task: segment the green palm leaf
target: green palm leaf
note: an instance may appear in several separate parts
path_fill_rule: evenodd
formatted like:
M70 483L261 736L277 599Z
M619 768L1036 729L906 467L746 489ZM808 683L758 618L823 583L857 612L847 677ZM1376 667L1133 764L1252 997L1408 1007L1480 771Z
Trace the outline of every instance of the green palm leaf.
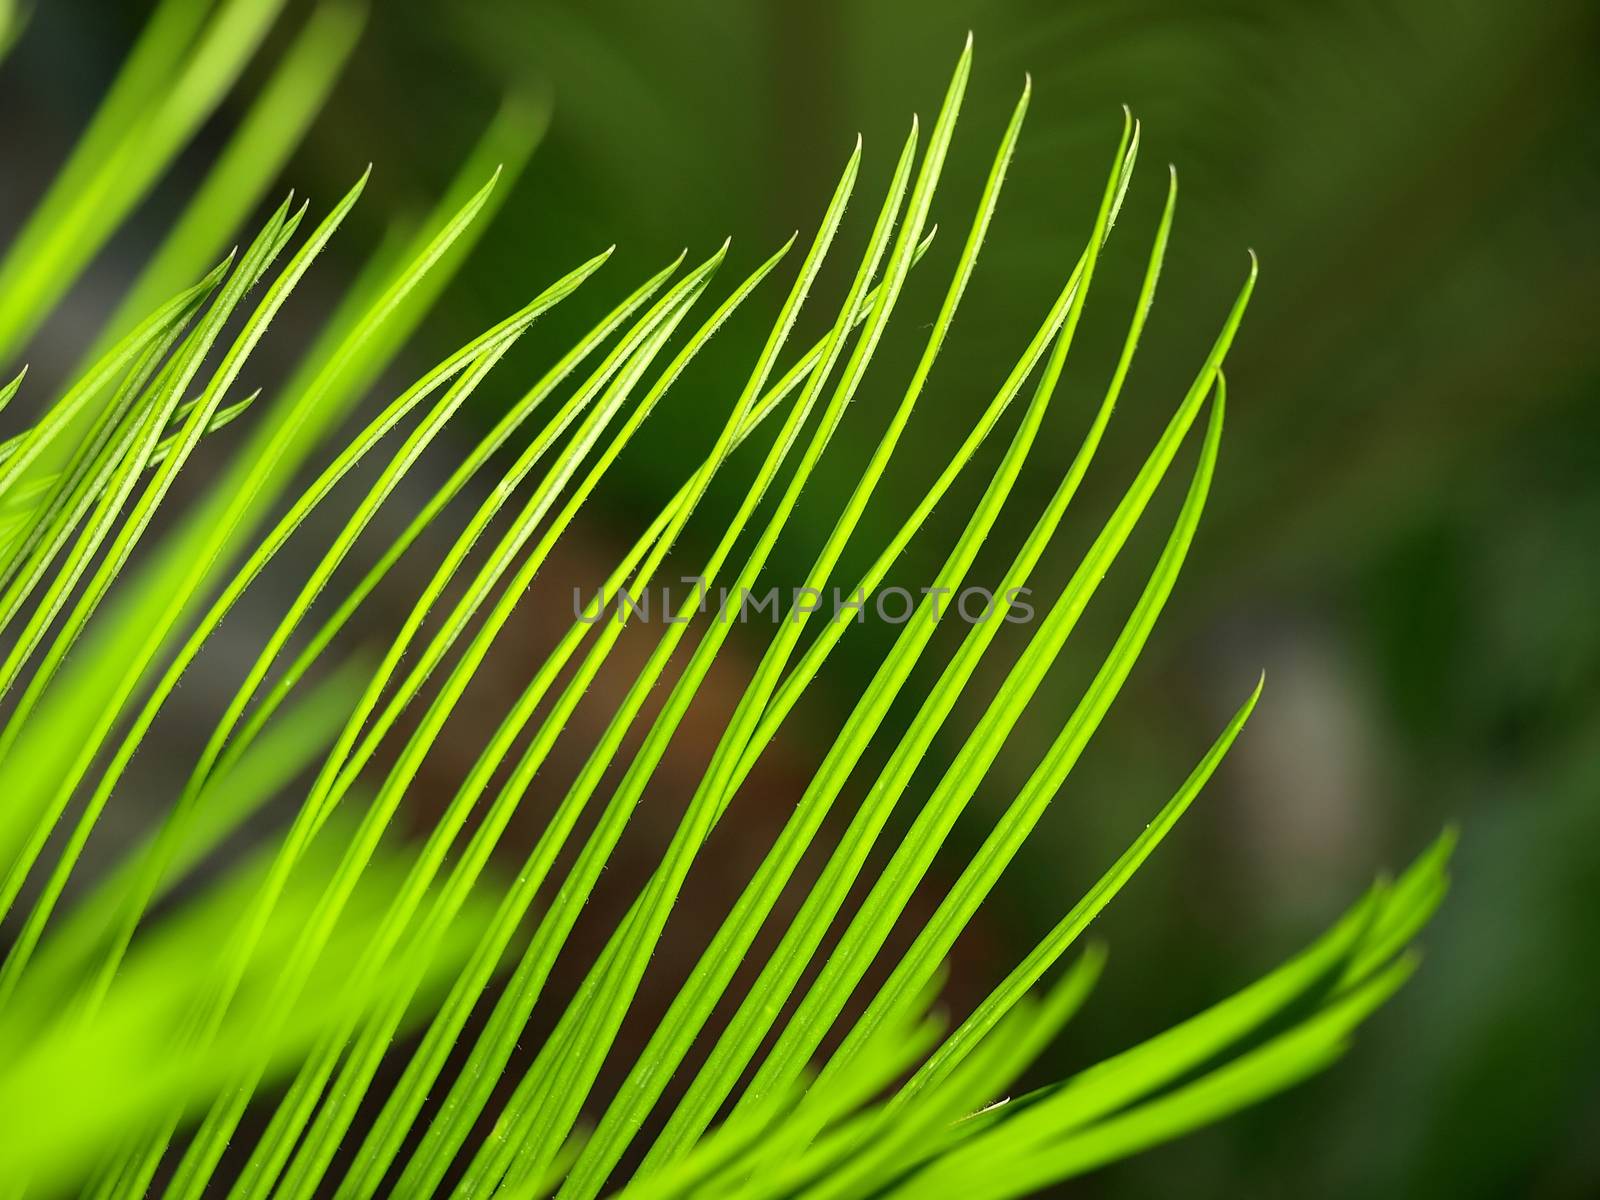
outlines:
M730 246L685 271L681 257L633 288L552 360L407 514L416 469L540 317L598 278L612 251L594 254L416 379L343 439L333 433L397 359L544 132L549 106L515 97L490 127L437 212L379 247L282 387L236 397L261 342L362 195L365 176L297 243L304 214L285 201L245 246L186 289L270 183L351 51L361 12L337 1L316 10L75 378L52 395L31 395L21 370L0 391L0 411L37 410L0 444L0 765L8 799L0 815L0 1111L0 1172L9 1194L75 1188L93 1196L278 1196L730 1196L1023 1195L1216 1120L1320 1070L1412 970L1408 946L1444 895L1448 837L1392 885L1380 884L1311 949L1214 1008L1057 1084L1008 1100L1009 1089L1087 1001L1106 958L1097 944L1037 990L1192 805L1250 718L1259 685L1147 828L1022 962L952 1029L930 1014L951 949L1070 777L1169 602L1216 476L1225 407L1224 363L1254 288L1255 264L1152 452L1038 621L1028 603L1131 374L1176 218L1174 174L1119 355L1074 456L1041 506L1017 487L1061 382L1138 157L1139 125L1126 120L1078 261L970 428L942 440L915 420L991 230L1032 95L1026 86L999 144L941 305L907 380L887 381L880 350L930 240L939 182L973 66L970 40L926 139L914 122L842 297L826 297L864 155L858 142L797 267L790 240L709 305ZM279 6L165 0L60 176L0 259L0 353L15 354L237 79ZM1015 424L961 531L809 778L796 807L639 1051L620 1036L711 836L855 623L823 611L824 596L872 597L1011 416ZM793 281L708 446L505 709L484 721L469 693L525 600L630 447L644 446L718 333L788 267ZM734 633L711 596L755 592L823 459L883 383L900 395L849 493L835 498L811 566L789 593L660 857L563 1007L550 983L574 955L572 933ZM923 921L909 905L999 760L1027 755L1016 730L1205 412L1192 478L1141 594L1059 732ZM206 657L225 618L268 578L287 594L157 821L109 871L84 855L180 684ZM512 874L496 865L591 686L622 671L620 697ZM404 812L445 741L476 720L490 735L421 840L399 833ZM861 547L861 522L913 435L942 469L884 544ZM187 509L168 520L174 485L241 418L252 428ZM376 652L351 646L374 595L416 578L401 622ZM651 628L641 597L693 560L693 591ZM981 620L963 608L988 546L1012 547ZM800 874L837 809L846 826L812 882ZM656 634L640 666L618 668L621 639ZM953 757L925 792L917 773L942 738ZM1005 676L965 729L979 673ZM789 344L814 313L824 333L803 353ZM899 814L903 830L881 869L868 866ZM286 812L270 838L245 833Z

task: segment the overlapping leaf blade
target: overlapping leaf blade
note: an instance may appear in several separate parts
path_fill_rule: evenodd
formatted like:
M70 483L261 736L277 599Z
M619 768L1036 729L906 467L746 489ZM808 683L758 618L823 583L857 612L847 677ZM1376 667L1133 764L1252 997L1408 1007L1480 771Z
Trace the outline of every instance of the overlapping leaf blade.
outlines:
M1087 998L1103 959L1093 947L1039 999L1036 988L1190 808L1250 716L1259 687L1155 819L1020 965L948 1035L925 1016L950 950L1062 786L1138 658L1190 548L1219 456L1227 355L1254 285L1254 267L1165 431L1020 655L927 798L909 796L915 769L947 726L1055 539L1128 379L1173 225L1172 184L1121 353L1079 449L1004 571L999 611L967 627L904 730L888 719L933 640L939 597L957 594L1011 510L1132 176L1140 132L1129 118L1082 255L1030 341L925 494L858 577L863 598L884 580L1037 374L1033 394L964 527L766 855L612 1098L595 1090L706 841L852 627L800 599L827 591L905 438L986 240L1032 88L1013 111L944 299L898 402L743 688L663 855L529 1062L515 1053L587 903L732 630L709 619L651 719L641 720L714 586L740 597L754 587L869 376L913 267L927 248L937 186L972 66L968 41L918 164L913 126L856 271L815 346L778 370L802 307L812 302L860 169L859 145L712 445L509 706L425 840L399 848L392 826L525 593L692 361L785 258L785 245L689 328L729 248L677 278L681 259L624 297L509 407L322 614L319 603L384 514L406 501L413 467L537 317L587 282L611 253L595 255L402 389L280 505L304 465L396 357L506 194L550 116L541 97L514 97L491 126L436 214L379 249L288 382L260 405L232 394L249 357L363 191L359 182L294 250L229 344L222 330L300 231L286 201L240 254L182 292L262 193L336 76L361 22L354 3L319 4L208 180L106 329L89 368L0 446L0 700L8 804L0 816L0 916L24 902L0 975L10 1046L0 1096L42 1100L6 1137L7 1187L86 1183L95 1197L143 1196L166 1164L165 1195L196 1200L229 1178L223 1155L264 1084L297 1068L231 1180L232 1196L305 1199L330 1189L341 1145L353 1146L337 1195L600 1195L639 1136L651 1136L626 1195L814 1196L1022 1195L1221 1117L1321 1068L1412 969L1405 948L1443 896L1447 837L1394 885L1381 885L1313 949L1216 1007L1059 1085L1007 1102L1004 1091ZM273 22L278 0L166 0L69 162L0 264L0 354L16 351L232 85ZM1148 582L1080 703L874 994L857 997L862 982L1210 402L1191 486ZM156 831L74 907L58 912L92 835L177 687L243 596L363 463L379 462L265 638ZM513 878L495 872L498 845L629 622L606 598L644 590L700 538L715 547ZM727 1025L708 1038L718 1006L870 748L884 764ZM478 499L380 654L346 657L352 619L464 494ZM142 544L200 441L250 411L245 446L158 546ZM283 791L299 799L286 830L197 901L177 888ZM742 442L789 405L731 516L698 510ZM898 806L911 810L908 832L875 879L868 858ZM76 1084L109 1093L70 1129L64 1099ZM382 1066L404 1062L397 1085L361 1120ZM449 1053L480 1008L490 1010L453 1077ZM182 987L161 980L204 945L205 967ZM409 1022L426 1029L407 1059L390 1053ZM687 1084L676 1105L649 1124L673 1077ZM24 392L21 373L0 390L0 411Z

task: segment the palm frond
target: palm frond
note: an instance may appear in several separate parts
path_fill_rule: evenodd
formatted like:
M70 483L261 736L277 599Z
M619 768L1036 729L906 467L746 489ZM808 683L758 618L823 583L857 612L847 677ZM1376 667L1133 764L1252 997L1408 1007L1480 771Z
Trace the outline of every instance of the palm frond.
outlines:
M1322 1069L1412 970L1407 947L1443 896L1446 837L1393 885L1380 884L1311 949L1214 1008L1056 1085L1005 1098L1090 995L1106 959L1098 944L1037 990L1194 803L1252 714L1260 684L1146 829L1026 957L952 1030L931 1013L950 952L1067 780L1139 658L1189 553L1216 473L1227 393L1223 367L1255 287L1255 260L1165 430L1039 621L1028 603L1127 384L1165 259L1178 199L1174 174L1118 358L1076 453L1037 512L1018 485L1058 389L1139 155L1140 126L1126 117L1081 254L1025 344L912 511L853 578L863 607L965 479L989 471L964 526L812 772L798 803L639 1051L619 1037L709 840L855 623L821 613L914 421L985 245L1033 96L1027 84L1003 133L941 304L889 419L764 642L663 852L561 1009L551 1002L578 923L734 633L714 591L742 606L797 523L802 494L884 370L879 351L930 240L938 187L972 70L970 39L927 137L914 120L841 299L822 298L864 156L856 143L761 346L705 451L503 711L485 715L468 696L542 571L719 333L789 261L799 234L757 264L704 315L731 246L685 270L685 254L636 285L554 359L401 520L418 468L537 320L598 277L612 250L596 252L423 373L341 441L333 433L397 360L544 133L548 103L515 96L491 125L436 212L378 248L282 386L236 398L262 340L364 193L365 175L300 239L308 206L285 199L243 249L204 270L303 134L359 33L360 9L337 0L317 8L75 377L0 445L1 916L10 930L0 982L0 1146L8 1190L76 1187L95 1197L278 1196L724 1196L1023 1195L1213 1121ZM230 87L280 5L165 0L64 169L0 261L0 356L17 352ZM1074 709L925 920L908 920L911 902L1000 759L1028 755L1017 729L1205 412L1189 486L1139 597ZM111 870L90 870L85 851L180 685L263 577L287 594L153 825ZM496 865L582 701L606 669L625 675L617 702L513 874ZM422 839L396 829L442 743L466 722L489 732ZM613 661L650 587L695 554L694 593L669 610L641 666ZM398 626L375 652L351 651L357 616L400 576L417 578ZM244 417L245 443L169 523L174 483ZM799 873L864 762L878 765L813 883ZM979 620L966 617L980 553L1025 529ZM286 796L295 801L274 835L212 870ZM969 729L954 720L983 672L1004 677ZM942 738L954 755L924 796L916 773ZM1032 390L994 467L980 464L1031 379ZM963 621L942 666L928 651L956 607ZM798 355L788 345L816 308L823 335ZM752 471L737 454L773 418ZM0 411L24 392L21 372L0 390ZM706 501L714 483L733 489L730 512ZM551 1032L519 1054L535 1021Z

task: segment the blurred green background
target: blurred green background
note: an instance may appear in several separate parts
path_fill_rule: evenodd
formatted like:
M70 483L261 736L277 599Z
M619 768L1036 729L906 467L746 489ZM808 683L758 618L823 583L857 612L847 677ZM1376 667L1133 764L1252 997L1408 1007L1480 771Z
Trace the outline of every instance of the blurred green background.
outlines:
M684 246L701 258L731 233L738 274L816 219L858 130L868 150L848 250L859 246L913 110L931 117L967 30L976 34L977 63L934 217L945 230L912 281L891 338L814 493L852 482L920 344L1025 71L1034 99L989 245L896 469L861 534L864 544L892 530L1018 355L1082 246L1127 103L1144 124L1140 165L1061 398L1027 477L1038 503L1075 447L1125 324L1172 162L1181 178L1176 233L1139 363L1048 579L1059 584L1171 411L1257 250L1263 279L1229 365L1230 409L1220 477L1183 581L1122 702L1009 876L956 970L955 999L980 993L1043 932L1169 794L1264 667L1269 681L1261 709L1213 787L1100 928L1113 953L1101 992L1054 1053L1056 1073L1154 1031L1241 984L1313 935L1380 866L1400 866L1446 821L1464 830L1450 901L1427 935L1426 968L1334 1072L1276 1103L1074 1186L1070 1195L1111 1197L1585 1197L1600 1186L1600 605L1600 7L1587 0L1518 5L1482 0L1183 0L566 3L416 0L375 5L349 67L283 178L325 203L372 159L375 179L343 249L351 273L392 217L425 210L510 94L554 97L551 127L468 266L407 353L414 368L496 319L573 263L617 241L605 281L538 328L521 362L559 344ZM8 109L30 113L27 134L7 133L6 221L24 210L98 97L145 15L142 3L41 3L3 75ZM584 528L597 554L627 542L709 440L762 330L757 319L734 323L690 376ZM1042 749L1135 595L1155 543L1137 539L1022 732ZM784 754L814 760L872 664L870 633L788 728ZM238 117L223 111L88 281L115 279ZM969 850L1034 760L1003 761L960 832ZM904 583L929 575L963 516L959 496L902 567ZM827 530L822 503L773 566L774 579L800 574ZM249 78L259 84L309 7L293 4Z

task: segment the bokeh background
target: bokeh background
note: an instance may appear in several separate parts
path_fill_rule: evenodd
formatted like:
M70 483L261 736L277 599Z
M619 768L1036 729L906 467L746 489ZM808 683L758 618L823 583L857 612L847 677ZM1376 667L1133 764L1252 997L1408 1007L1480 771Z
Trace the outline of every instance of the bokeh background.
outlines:
M394 223L428 209L497 118L521 138L553 97L549 128L475 253L401 358L421 368L587 255L618 242L605 284L561 310L517 354L531 364L680 250L703 256L730 234L739 272L815 221L858 130L867 146L863 196L885 184L912 111L931 117L967 30L976 34L975 72L934 216L947 230L914 276L891 339L815 489L823 497L853 481L931 319L990 158L1027 71L1034 99L991 240L897 468L863 530L863 543L890 532L1023 346L1081 247L1127 104L1143 123L1142 159L1062 395L1026 479L1040 501L1074 448L1119 340L1173 162L1181 180L1176 232L1139 364L1048 579L1061 582L1182 393L1256 249L1264 270L1246 326L1229 361L1230 407L1222 469L1185 575L1145 661L958 959L952 1001L981 994L1058 916L1164 800L1264 668L1263 706L1200 805L1099 926L1113 953L1100 992L1045 1065L1058 1073L1160 1028L1240 985L1314 935L1380 868L1401 866L1446 822L1463 830L1451 899L1426 936L1426 967L1334 1072L1278 1102L1073 1186L1085 1197L1582 1197L1600 1194L1600 341L1600 9L1590 0L1328 0L968 0L409 1L374 5L352 58L282 177L324 202L372 160L375 180L338 252L347 277ZM147 12L144 3L50 0L0 72L6 111L29 116L4 132L4 217L25 212L97 100ZM748 364L761 321L732 325L590 512L574 555L604 562L677 485ZM91 322L240 115L244 99L227 104L95 268L38 353L70 358L74 319ZM1128 608L1156 542L1137 538L1022 731L1042 749ZM800 771L822 751L874 662L871 630L785 730L777 760ZM776 769L729 831L731 871L780 817L789 796ZM957 867L1034 760L1002 761L947 856ZM901 568L904 582L931 574L961 517L960 496ZM799 576L827 530L820 514L783 545L773 576ZM240 94L265 77L310 8L292 3ZM512 392L487 391L463 438ZM864 240L870 200L859 203L848 249ZM710 914L737 879L694 900Z

